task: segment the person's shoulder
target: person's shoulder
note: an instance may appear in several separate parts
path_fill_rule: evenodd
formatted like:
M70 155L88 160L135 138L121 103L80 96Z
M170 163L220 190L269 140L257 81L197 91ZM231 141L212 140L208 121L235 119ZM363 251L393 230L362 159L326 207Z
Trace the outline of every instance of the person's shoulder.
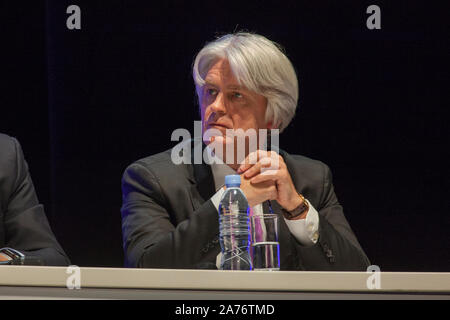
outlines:
M0 151L1 149L3 154L12 153L16 150L18 143L17 139L14 138L6 134L0 133Z
M11 183L16 179L16 175L18 171L18 166L24 163L23 155L20 148L20 145L17 139L5 134L0 133L0 181L2 184L7 182Z
M325 163L319 160L315 159L302 155L294 154L290 154L284 151L283 156L283 157L285 161L288 165L291 164L292 166L299 167L311 170L320 170L327 169L328 167Z
M6 162L8 163L13 162L15 163L17 157L22 155L21 154L20 149L21 148L19 143L17 139L6 134L0 133L0 151L1 149L0 158L0 163L3 164Z
M284 151L283 157L289 171L296 176L311 182L314 183L322 183L327 176L329 175L330 171L328 165L321 161L307 157L303 155L293 154L289 154Z
M159 167L157 166L165 165L169 162L171 162L171 149L170 149L139 159L134 162L134 164L139 164L143 165L147 167Z
M130 170L134 170L137 168L143 168L150 172L154 176L159 176L176 175L177 173L181 173L185 174L186 166L182 164L175 164L172 160L172 149L168 149L168 150L145 157L135 161L127 167L126 172Z

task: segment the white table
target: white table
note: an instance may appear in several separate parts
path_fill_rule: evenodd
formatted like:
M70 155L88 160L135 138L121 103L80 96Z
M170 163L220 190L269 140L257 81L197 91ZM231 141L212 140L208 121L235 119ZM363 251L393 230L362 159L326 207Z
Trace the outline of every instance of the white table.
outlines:
M280 299L284 300L297 299L450 299L450 273L426 273L380 272L380 289L368 289L367 280L374 273L358 272L303 272L281 271L277 272L257 271L178 270L164 269L89 268L85 267L79 268L80 282L81 289L67 289L68 278L74 280L76 272L67 273L67 267L0 266L0 299L148 299L179 300L213 300L244 299L251 300ZM73 280L69 284L77 285Z

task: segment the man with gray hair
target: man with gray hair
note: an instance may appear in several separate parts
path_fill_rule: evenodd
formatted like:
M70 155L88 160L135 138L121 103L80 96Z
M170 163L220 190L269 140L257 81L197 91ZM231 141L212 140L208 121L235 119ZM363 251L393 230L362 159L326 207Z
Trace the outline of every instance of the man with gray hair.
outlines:
M224 190L224 176L231 174L241 174L241 188L254 211L262 212L266 203L271 200L273 212L283 217L280 224L280 270L365 270L370 263L350 227L334 192L330 170L324 163L298 155L291 155L281 150L277 152L259 149L246 152L244 159L228 158L221 153L222 163L186 163L176 164L171 161L171 150L136 161L126 169L122 180L123 197L122 216L123 242L127 266L150 268L215 268L220 250L219 240L218 205ZM204 142L209 148L212 144L235 148L234 139L230 139L228 132L234 130L286 129L295 114L298 100L298 80L292 64L277 44L260 35L240 32L223 36L205 46L196 56L193 67L193 75L199 102L203 133L209 130L215 133Z

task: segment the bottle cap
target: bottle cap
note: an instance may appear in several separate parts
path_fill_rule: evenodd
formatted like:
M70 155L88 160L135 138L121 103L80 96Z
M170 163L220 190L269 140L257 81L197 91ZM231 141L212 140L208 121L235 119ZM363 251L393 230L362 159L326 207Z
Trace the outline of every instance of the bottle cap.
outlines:
M239 187L241 183L241 179L240 175L229 175L225 176L225 185L228 187Z

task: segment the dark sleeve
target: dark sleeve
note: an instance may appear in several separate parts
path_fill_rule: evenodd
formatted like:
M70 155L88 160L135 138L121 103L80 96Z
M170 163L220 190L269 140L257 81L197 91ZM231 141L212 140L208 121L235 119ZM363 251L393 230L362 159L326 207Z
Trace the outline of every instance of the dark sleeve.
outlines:
M150 169L139 164L135 163L125 170L122 182L123 202L122 211L122 221L123 243L126 260L125 264L129 267L158 268L197 268L201 265L215 261L215 253L210 249L218 234L218 214L211 200L205 202L189 218L175 225L172 210L157 179Z
M50 227L42 205L38 201L32 181L19 143L16 139L12 138L15 149L15 164L11 171L15 177L13 177L4 220L5 230L6 245L23 253L27 256L31 256L39 258L45 265L64 266L70 264L69 260L56 239Z
M358 271L365 271L370 264L369 260L360 245L344 215L342 206L340 205L336 196L332 182L332 175L330 169L323 163L324 176L323 189L319 207L315 209L319 212L319 241L314 245L306 247L297 242L296 245L303 267L308 270Z

